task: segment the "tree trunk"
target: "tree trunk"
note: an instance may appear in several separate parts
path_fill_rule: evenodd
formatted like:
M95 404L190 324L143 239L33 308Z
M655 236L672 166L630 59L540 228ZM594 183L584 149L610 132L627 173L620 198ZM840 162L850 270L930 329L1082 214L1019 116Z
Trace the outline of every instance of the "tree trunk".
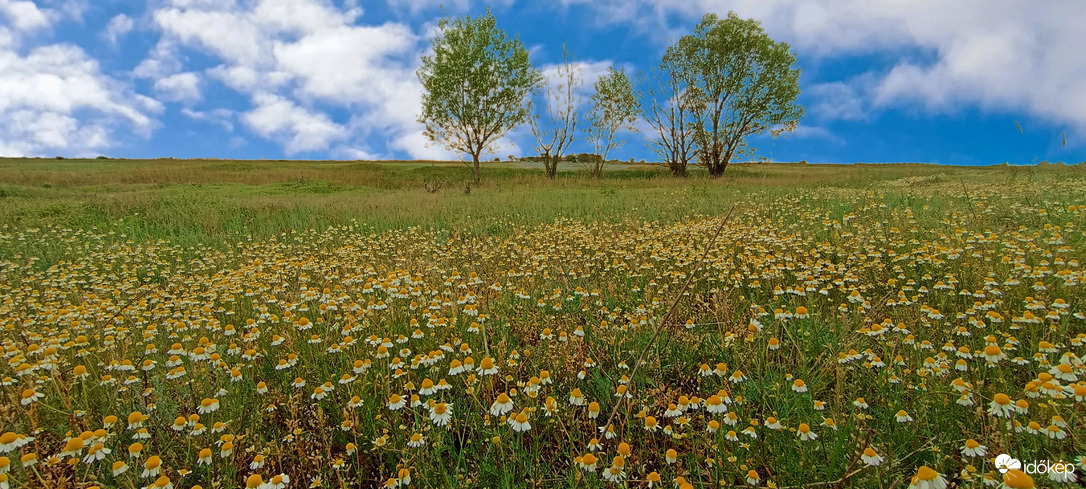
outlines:
M556 179L556 174L558 162L558 157L549 155L544 157L545 170L546 176L550 179Z
M597 179L601 179L607 159L607 151L605 150L602 154L598 156L598 159L593 158L593 177Z
M479 184L480 180L480 156L477 152L472 154L473 160L473 173L474 179L476 184Z
M686 164L679 162L674 162L670 165L673 177L680 178L686 178Z
M718 178L722 177L729 163L731 156L731 151L719 156L715 164L710 167L710 173L713 178Z

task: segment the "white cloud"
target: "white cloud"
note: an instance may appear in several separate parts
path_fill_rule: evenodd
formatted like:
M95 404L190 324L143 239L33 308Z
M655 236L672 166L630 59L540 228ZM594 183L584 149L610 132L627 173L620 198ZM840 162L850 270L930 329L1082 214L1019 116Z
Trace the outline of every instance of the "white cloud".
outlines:
M0 0L0 17L7 17L10 21L10 25L17 30L22 31L28 31L36 29L45 28L50 26L50 22L46 11L39 9L35 3L31 1L7 0Z
M116 133L127 132L146 138L157 124L152 116L163 109L156 101L135 93L124 84L102 73L98 64L79 47L66 44L51 44L31 49L25 56L6 48L0 48L0 100L0 119L7 123L0 125L0 147L10 155L38 155L55 152L67 155L89 155L113 145Z
M246 65L260 65L270 62L265 55L271 42L247 14L233 10L211 10L167 8L154 12L153 18L163 31L175 37L183 44L199 46L218 56L228 63Z
M254 96L255 109L243 115L242 120L247 126L260 136L282 142L288 155L306 151L327 150L332 143L345 139L348 135L346 128L333 122L325 114L313 112L297 105L291 101L270 93L259 93Z
M116 44L118 39L132 30L135 24L133 19L124 14L119 14L111 19L102 35L112 44Z
M845 141L829 130L823 127L800 124L792 132L784 134L784 137L793 137L799 139L821 139L836 143L842 143Z
M614 64L609 60L601 60L597 61L574 61L574 69L578 74L579 78L583 81L583 86L590 90L594 83L602 76L607 73L607 70ZM562 63L546 64L540 68L541 73L545 79L546 83L553 84L561 82L562 77L559 70L563 65Z
M252 13L253 20L256 24L264 26L279 32L298 35L318 33L330 26L352 24L361 13L360 9L354 8L343 11L339 10L325 2L317 1L261 1L256 6Z
M300 89L304 94L332 101L339 100L378 102L396 89L395 84L411 81L415 74L400 59L411 59L417 39L408 27L398 24L386 24L381 26L367 27L341 26L312 33L294 42L278 42L273 51L280 69L293 75L301 84ZM383 76L375 79L373 75Z
M390 22L378 25L357 25L361 11L353 1L337 7L327 0L298 0L291 2L260 0L242 6L229 1L203 0L173 0L150 15L163 33L162 42L198 49L219 59L221 64L206 71L207 76L251 98L254 107L240 118L257 134L280 142L288 152L329 150L337 142L351 136L380 135L387 141L386 151L402 151L413 157L430 157L442 154L423 146L422 127L416 120L421 100L421 86L415 75L417 59L426 41L406 24ZM163 65L178 72L181 68L170 63L178 58L175 51L156 48L137 70L140 74L165 71ZM336 122L327 112L330 108L353 113L350 121ZM293 121L278 126L267 118L272 114L287 114Z
M190 119L208 122L218 125L228 132L233 131L234 127L233 120L236 114L228 109L218 108L207 111L202 111L194 110L186 107L181 109L181 113Z
M687 34L705 11L724 15L731 9L742 17L759 19L772 37L789 42L800 56L836 56L844 54L898 53L910 50L935 55L931 63L904 60L892 67L822 88L830 98L826 103L859 97L866 106L881 107L918 104L931 111L952 111L966 103L990 110L1023 110L1050 121L1073 125L1086 132L1086 59L1080 52L1086 44L1086 29L1081 28L1081 19L1086 17L1086 3L1075 1L1054 1L1041 4L1011 0L909 1L825 0L561 0L565 4L588 3L598 10L599 23L631 23L648 33L667 32L659 41L671 43L676 34ZM837 113L844 118L859 118L854 105ZM677 31L667 21L676 17L686 21Z
M89 0L47 0L45 3L51 4L53 8L47 9L51 17L53 22L60 20L69 20L77 22L81 22L85 17L86 12L90 7L91 4Z
M381 156L371 152L367 149L348 146L337 146L331 150L330 155L331 153L332 158L342 160L373 160L382 159Z
M154 84L154 89L161 99L169 101L180 102L192 102L200 99L200 77L196 73L188 72L173 75L157 80Z
M868 117L871 103L868 99L868 93L874 81L873 77L869 76L864 78L856 78L848 83L839 81L823 83L810 86L804 89L804 93L814 98L815 102L807 107L807 114L821 121L836 120L863 120Z
M455 160L460 156L448 150L443 148L440 144L432 142L420 132L410 132L397 137L393 143L393 147L403 150L412 158L427 160Z
M141 61L132 71L133 76L139 78L156 79L165 77L178 72L182 69L182 64L178 56L179 45L171 39L164 38L159 40L151 51L149 57Z

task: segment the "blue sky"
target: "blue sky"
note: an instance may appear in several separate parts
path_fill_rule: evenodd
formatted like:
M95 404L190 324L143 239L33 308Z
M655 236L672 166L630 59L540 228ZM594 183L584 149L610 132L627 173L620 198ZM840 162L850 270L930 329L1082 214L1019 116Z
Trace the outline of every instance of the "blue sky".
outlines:
M421 89L414 71L435 30L442 2L449 15L480 14L487 4L469 0L0 0L0 156L67 156L352 159L460 158L426 141L416 120ZM557 0L542 2L495 0L490 6L501 27L520 36L536 65L545 70L561 60L561 43L570 45L588 86L612 64L636 73L653 68L668 45L689 32L705 12L734 12L760 21L772 38L790 43L796 54L807 115L795 132L781 139L757 138L758 155L777 161L846 162L924 162L973 165L1086 160L1086 34L1077 21L1086 17L1086 4L1077 0L1026 2L1015 0L910 1L828 0ZM497 156L535 154L527 128L512 132ZM628 143L611 153L616 158L654 159L640 134L627 134ZM589 151L582 140L572 150Z

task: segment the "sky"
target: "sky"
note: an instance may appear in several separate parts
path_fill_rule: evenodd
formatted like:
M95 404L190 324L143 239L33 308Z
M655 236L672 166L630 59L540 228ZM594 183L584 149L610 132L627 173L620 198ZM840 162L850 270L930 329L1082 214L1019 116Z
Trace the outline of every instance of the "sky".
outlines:
M442 15L479 15L489 4L467 0L0 0L0 156L79 156L274 159L465 159L424 138L418 118L422 89L415 72ZM596 78L611 66L624 68L644 90L638 74L655 68L667 47L691 31L706 12L758 19L771 38L790 44L801 70L799 101L808 111L794 132L776 139L764 135L751 139L758 156L775 161L850 162L920 162L963 165L1026 164L1042 161L1075 163L1086 160L1086 29L1081 29L1086 3L1079 0L807 0L494 0L489 5L499 26L525 43L534 65L548 74L561 59L563 42L570 48L586 84L581 93L586 100ZM512 131L493 156L537 154L527 127ZM655 160L641 133L622 134L625 144L611 153L612 158ZM574 153L592 150L583 137L572 146Z

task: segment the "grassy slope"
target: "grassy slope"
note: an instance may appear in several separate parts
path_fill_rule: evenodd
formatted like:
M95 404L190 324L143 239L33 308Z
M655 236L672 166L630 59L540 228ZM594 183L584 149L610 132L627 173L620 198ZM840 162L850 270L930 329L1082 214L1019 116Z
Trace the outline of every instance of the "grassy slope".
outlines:
M164 238L185 246L252 234L258 238L291 229L322 228L355 220L382 229L419 225L491 234L505 231L494 219L508 217L525 224L551 221L559 216L585 220L671 220L693 214L714 214L741 198L758 192L778 196L804 189L845 188L895 191L920 186L940 185L958 188L996 189L1001 185L1081 179L1086 175L1084 167L957 167L911 164L848 165L734 164L722 179L712 181L698 168L685 180L672 179L659 165L625 164L612 166L602 181L589 180L581 169L565 166L556 181L547 181L540 171L509 162L485 164L483 183L465 194L471 170L456 162L340 162L192 160L86 160L0 159L0 226L19 228L55 225L82 228L107 225L137 240ZM423 185L438 181L444 188L430 194Z

